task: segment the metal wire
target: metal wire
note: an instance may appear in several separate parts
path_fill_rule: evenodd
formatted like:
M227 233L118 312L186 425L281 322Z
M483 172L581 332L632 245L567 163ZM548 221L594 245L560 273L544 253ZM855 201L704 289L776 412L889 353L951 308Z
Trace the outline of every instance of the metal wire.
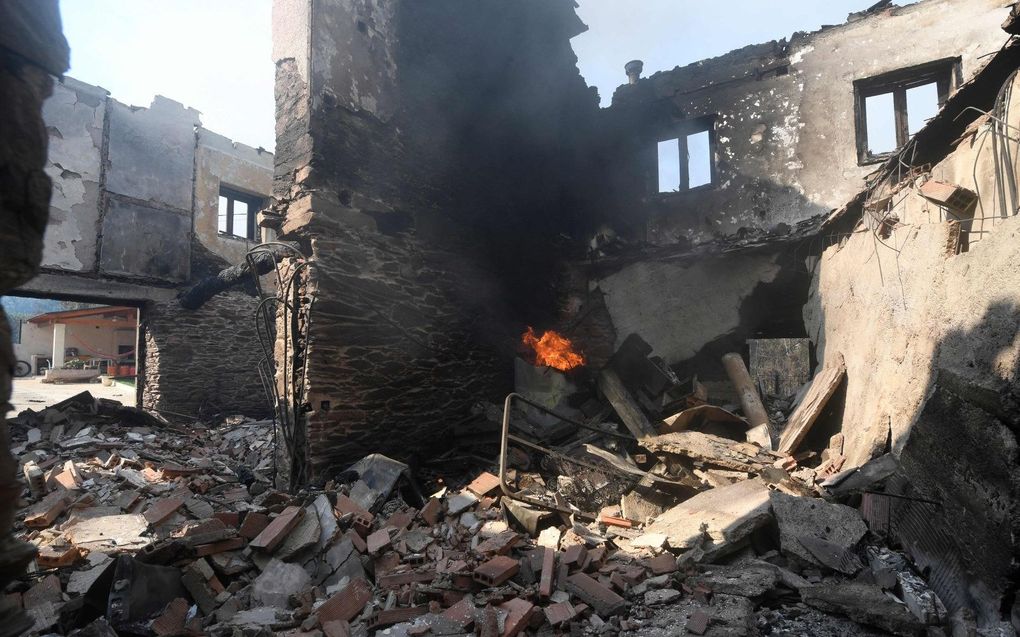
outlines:
M307 474L303 416L303 407L307 386L307 358L296 343L307 343L315 297L310 293L299 299L298 282L308 277L314 266L297 247L283 242L267 242L254 247L245 255L260 300L254 312L256 332L263 358L258 362L258 373L274 416L273 457L273 482L277 483L279 443L282 437L290 468L288 490L293 491L303 484ZM255 262L266 258L272 259L276 291L271 294L264 289ZM288 253L292 263L286 272L281 270L279 256L281 252ZM275 346L278 342L281 346L281 356L275 356ZM278 334L278 326L285 331L282 335Z

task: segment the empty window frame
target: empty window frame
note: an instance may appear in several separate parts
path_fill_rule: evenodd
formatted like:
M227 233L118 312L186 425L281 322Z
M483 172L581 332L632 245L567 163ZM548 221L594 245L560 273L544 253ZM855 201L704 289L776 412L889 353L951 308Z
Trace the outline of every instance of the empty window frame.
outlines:
M712 185L715 181L715 137L713 117L688 120L683 122L666 137L659 140L657 146L657 193L664 194L686 191L701 187Z
M854 82L857 149L859 162L865 164L884 160L906 144L910 137L924 126L927 120L935 116L948 97L953 83L959 79L959 58L950 58L904 69Z
M239 192L221 185L219 193L218 206L218 232L223 235L227 235L250 240L256 237L256 214L261 208L263 200L259 197Z

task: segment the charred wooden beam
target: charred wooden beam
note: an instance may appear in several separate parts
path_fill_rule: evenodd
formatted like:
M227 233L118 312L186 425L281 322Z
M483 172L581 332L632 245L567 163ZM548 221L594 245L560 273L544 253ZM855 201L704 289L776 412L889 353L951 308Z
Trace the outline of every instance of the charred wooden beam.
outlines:
M214 275L203 279L179 296L179 303L182 308L188 310L197 310L212 298L221 293L251 280L251 275L247 261L222 270ZM281 248L273 247L256 253L252 259L257 277L273 272L275 265L288 253Z

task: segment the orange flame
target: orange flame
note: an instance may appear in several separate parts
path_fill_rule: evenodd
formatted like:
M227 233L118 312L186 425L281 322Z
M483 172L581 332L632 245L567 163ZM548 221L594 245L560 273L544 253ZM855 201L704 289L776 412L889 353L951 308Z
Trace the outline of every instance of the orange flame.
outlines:
M584 365L586 360L583 355L574 351L571 341L554 331L546 331L540 338L536 337L534 330L530 325L522 336L522 342L533 349L536 355L535 365L552 367L558 370L565 371Z

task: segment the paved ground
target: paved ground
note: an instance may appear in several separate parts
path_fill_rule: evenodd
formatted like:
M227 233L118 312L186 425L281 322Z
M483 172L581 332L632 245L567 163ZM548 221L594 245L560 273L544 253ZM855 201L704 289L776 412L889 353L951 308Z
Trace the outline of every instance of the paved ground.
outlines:
M55 403L87 390L97 398L106 398L116 400L126 405L135 406L135 388L117 383L108 388L100 383L40 383L40 377L29 378L15 378L13 382L12 400L13 408L11 415L15 415L25 409L30 408L38 411L44 407Z

